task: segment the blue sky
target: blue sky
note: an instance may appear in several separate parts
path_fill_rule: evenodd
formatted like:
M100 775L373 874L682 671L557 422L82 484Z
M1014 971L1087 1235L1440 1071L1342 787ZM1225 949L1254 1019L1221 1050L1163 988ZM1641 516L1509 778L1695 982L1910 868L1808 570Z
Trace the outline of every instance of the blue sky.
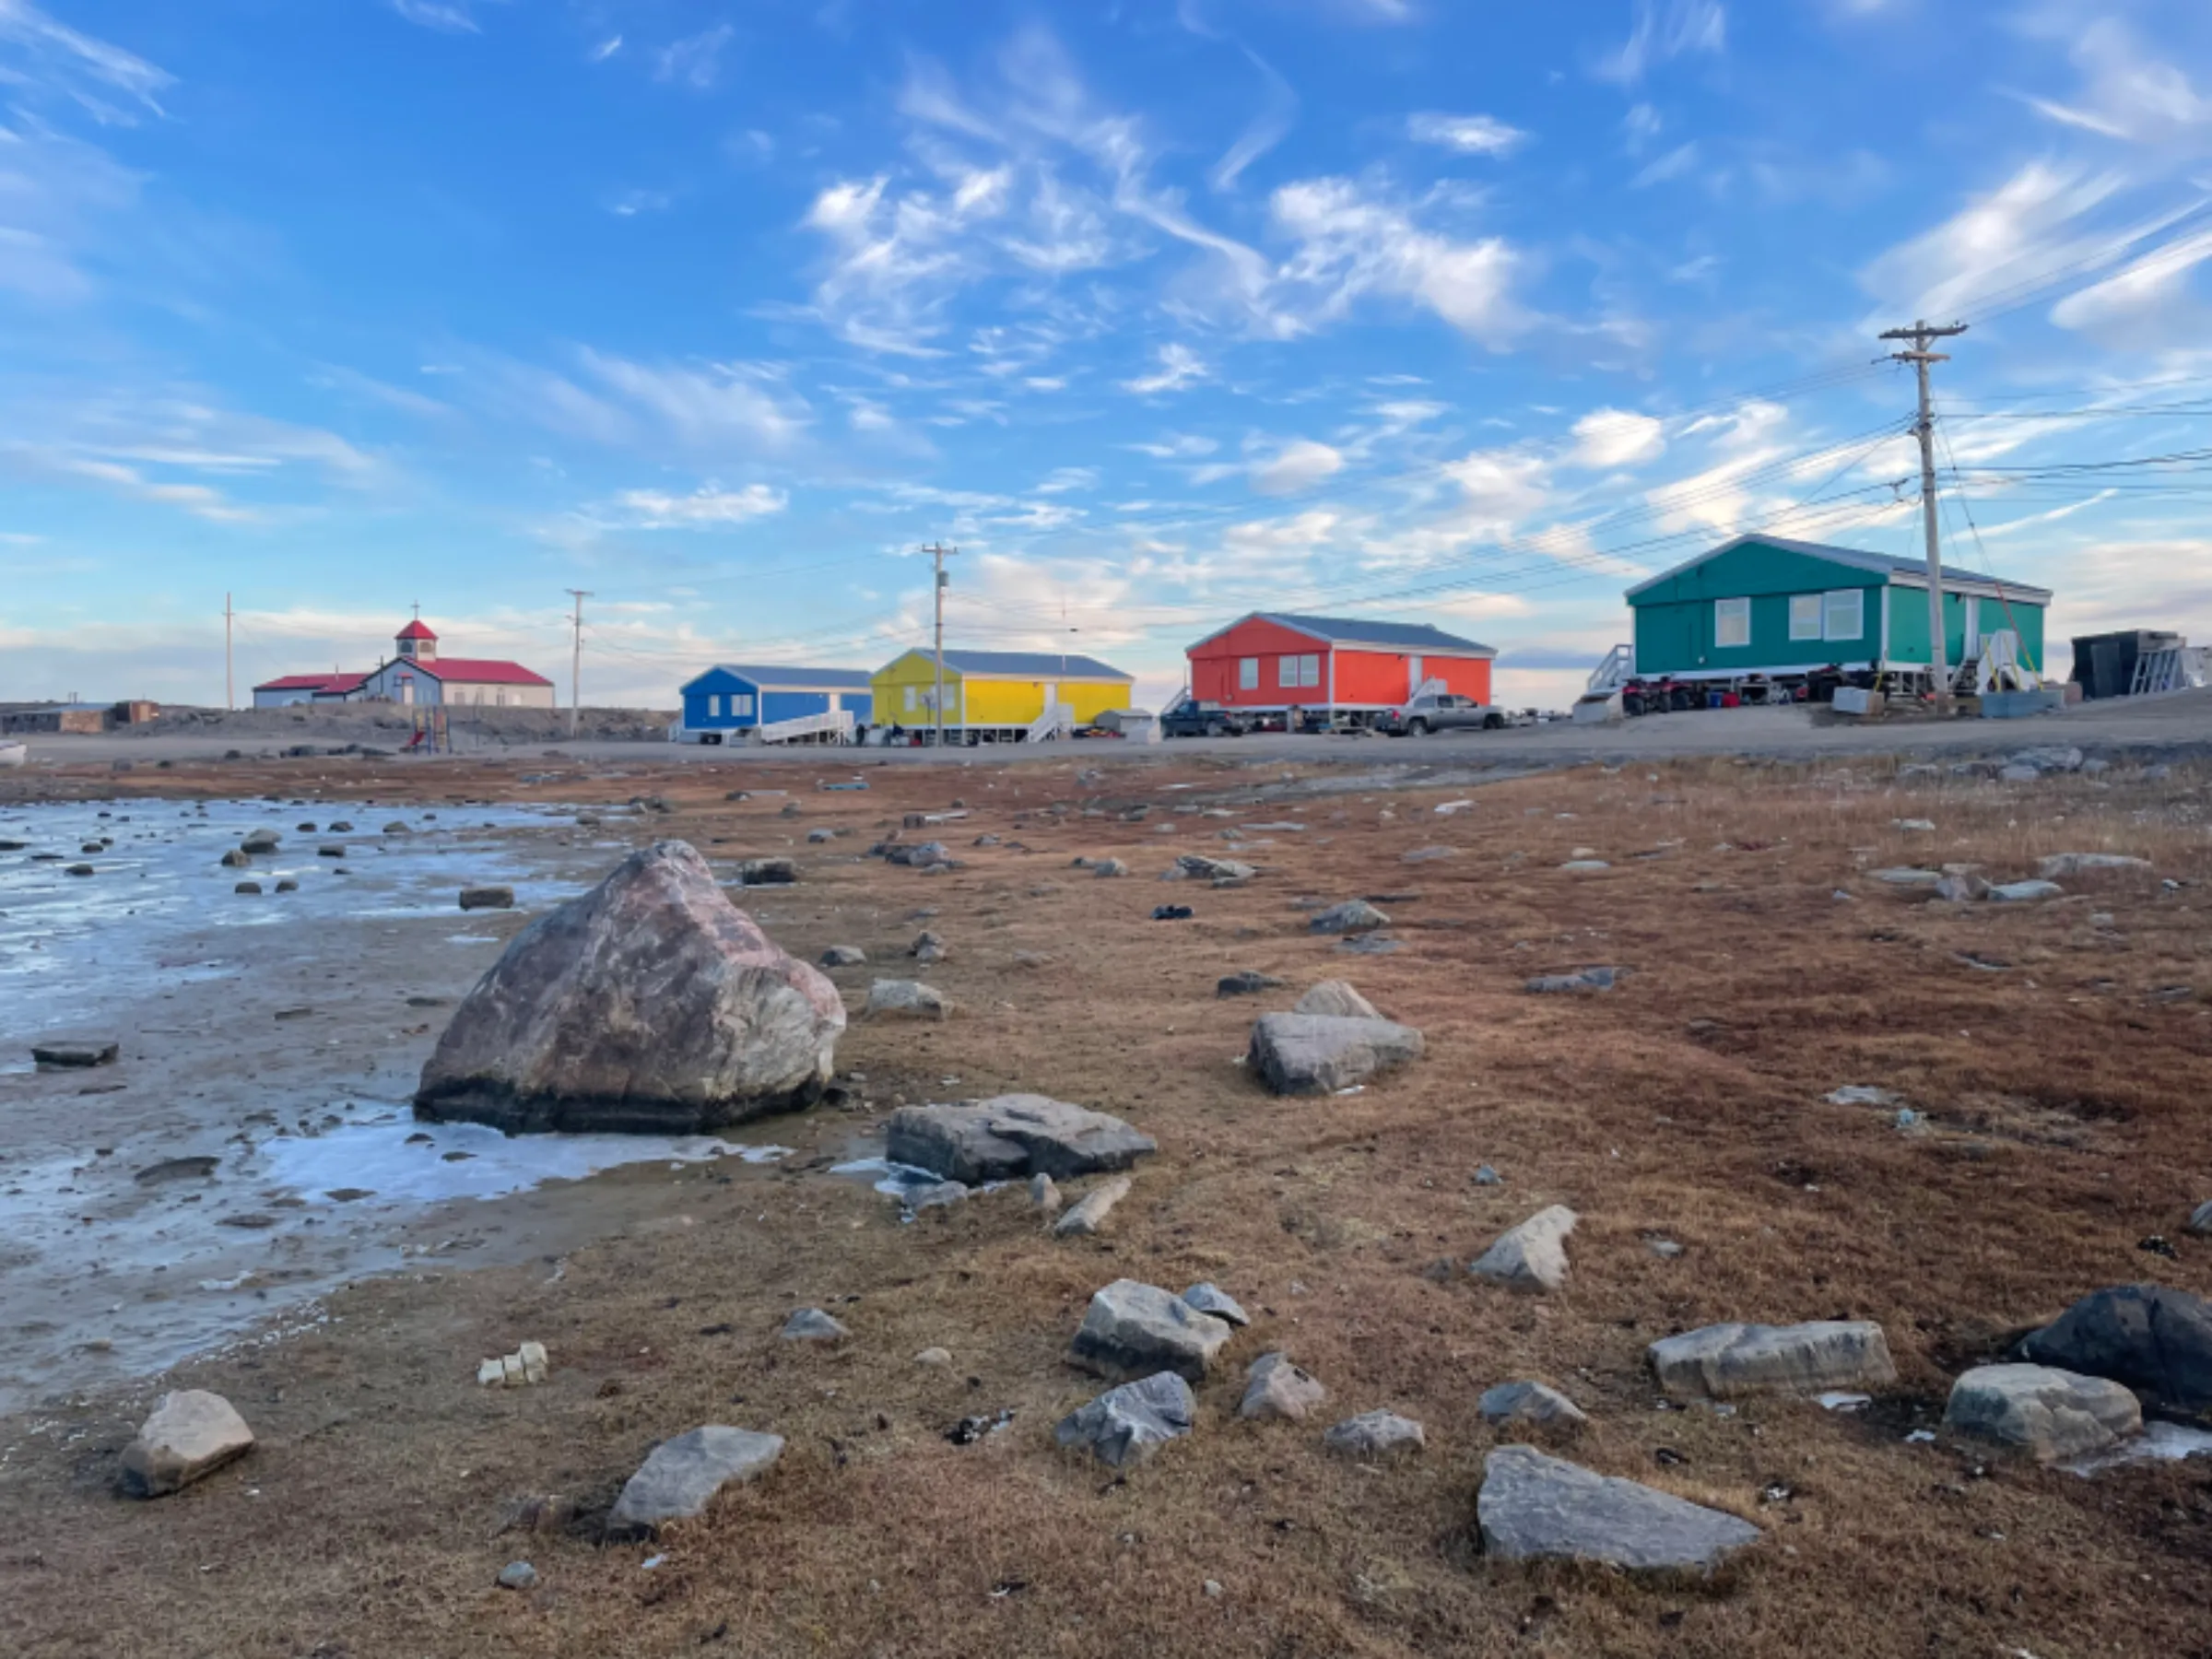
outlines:
M1253 607L1344 610L1434 620L1500 646L1501 699L1559 703L1625 628L1624 586L1745 527L1913 552L1909 371L1877 362L1879 329L1924 315L1973 325L1937 372L1954 559L2057 589L2053 637L2094 626L2175 625L2212 643L2212 542L2188 471L2019 472L2204 448L2212 388L2212 10L2193 0L1583 0L1540 7L1445 0L1138 0L1056 6L776 0L0 0L0 695L220 700L223 594L237 595L240 681L374 659L417 602L453 654L517 656L567 681L567 588L588 588L585 700L672 702L675 684L717 658L877 665L927 637L926 541L958 543L948 638L974 648L1080 648L1128 666L1155 700L1179 683L1182 646Z

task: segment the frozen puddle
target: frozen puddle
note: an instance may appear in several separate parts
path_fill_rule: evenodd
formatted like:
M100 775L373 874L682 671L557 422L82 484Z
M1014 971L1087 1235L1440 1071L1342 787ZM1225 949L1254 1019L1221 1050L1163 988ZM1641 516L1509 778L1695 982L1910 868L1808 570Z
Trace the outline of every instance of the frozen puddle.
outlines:
M943 1184L945 1178L924 1169L891 1161L882 1157L870 1157L834 1165L829 1172L834 1175L870 1179L873 1190L906 1201L923 1191Z
M275 1136L257 1145L249 1172L261 1184L288 1188L310 1205L347 1203L348 1207L414 1206L458 1199L489 1199L530 1189L548 1181L580 1180L624 1165L664 1161L678 1167L732 1156L749 1163L771 1162L788 1154L788 1147L749 1146L715 1137L551 1134L509 1136L488 1126L471 1124L420 1124L409 1116L394 1115L308 1137Z
M2147 1422L2142 1432L2112 1449L2064 1466L2070 1473L2086 1477L2130 1464L2147 1461L2177 1461L2194 1456L2212 1455L2212 1431L2163 1421Z

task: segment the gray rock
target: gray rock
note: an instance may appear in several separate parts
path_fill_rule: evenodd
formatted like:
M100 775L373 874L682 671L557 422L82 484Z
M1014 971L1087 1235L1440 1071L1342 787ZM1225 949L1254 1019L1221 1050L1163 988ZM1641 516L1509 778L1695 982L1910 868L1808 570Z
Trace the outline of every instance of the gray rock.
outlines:
M78 1069L115 1064L119 1054L119 1041L103 1037L51 1037L34 1041L31 1046L31 1055L35 1065L44 1067Z
M253 831L241 841L239 851L249 855L271 855L280 851L280 840L274 831Z
M1419 1057L1425 1048L1420 1031L1382 1019L1339 1018L1301 1014L1267 1014L1254 1023L1247 1061L1254 1076L1277 1095L1327 1094L1358 1084L1384 1070Z
M1171 1371L1192 1381L1202 1380L1217 1353L1231 1338L1231 1327L1223 1321L1198 1312L1162 1288L1123 1278L1096 1292L1069 1351L1071 1363L1113 1381L1144 1377L1159 1371Z
M1092 1236L1100 1231L1112 1210L1131 1189L1131 1178L1124 1174L1109 1180L1087 1194L1075 1206L1060 1217L1053 1228L1054 1235L1060 1237Z
M527 1561L517 1560L511 1562L501 1569L495 1583L500 1587L517 1591L524 1591L534 1588L539 1581L539 1576L535 1568Z
M2055 1322L2024 1339L2019 1351L2030 1361L2122 1382L2136 1392L2153 1413L2212 1421L2212 1304L2181 1289L2153 1285L2131 1285L2099 1289L2074 1304Z
M1903 1098L1894 1091L1879 1086L1863 1085L1846 1085L1837 1088L1823 1098L1828 1103L1849 1106L1864 1105L1887 1108L1895 1105Z
M1767 1393L1812 1394L1830 1390L1884 1388L1895 1382L1897 1374L1880 1326L1869 1321L1822 1321L1785 1326L1737 1324L1716 1324L1653 1342L1646 1352L1664 1391L1677 1396L1725 1398Z
M1404 947L1397 939L1376 934L1365 934L1341 939L1335 948L1340 953L1371 956L1395 954Z
M1112 1468L1123 1468L1147 1461L1161 1445L1192 1433L1195 1416L1195 1400L1185 1379L1171 1370L1112 1388L1073 1412L1055 1427L1055 1441L1065 1449L1084 1449Z
M799 880L798 869L794 861L787 857L760 857L743 861L736 866L737 884L746 887L793 885Z
M609 1514L608 1531L621 1536L652 1532L666 1523L698 1516L727 1485L751 1480L771 1467L781 1456L785 1442L778 1436L709 1424L659 1443L626 1485Z
M1608 862L1591 858L1577 858L1562 863L1559 867L1562 872L1582 874L1602 872L1611 867Z
M996 1097L973 1105L908 1106L894 1112L888 1128L886 1157L969 1184L1042 1173L1057 1180L1124 1171L1157 1150L1157 1142L1117 1118L1040 1095L1017 1094Z
M2212 1199L2208 1199L2196 1206L2186 1224L2186 1231L2200 1236L2212 1236Z
M1168 879L1202 879L1237 883L1249 881L1257 876L1257 869L1249 864L1230 859L1218 859L1199 854L1182 854L1167 875Z
M2037 767L2020 764L2007 764L1999 770L1997 776L2001 781L2010 782L2024 782L2039 781L2042 774Z
M236 868L244 867L250 864L250 858L242 849L232 849L226 851L218 861L221 866L227 868Z
M2064 889L2054 883L2038 878L2009 883L1992 885L1985 895L1989 900L1996 902L2032 902L2063 896Z
M1118 858L1110 857L1094 861L1090 867L1094 877L1102 878L1125 877L1127 873L1127 865Z
M1566 1206L1553 1205L1500 1235L1481 1256L1470 1264L1469 1273L1519 1292L1531 1293L1555 1292L1564 1286L1570 1269L1563 1241L1574 1230L1579 1217Z
M1924 869L1914 867L1891 867L1871 871L1872 878L1890 886L1935 888L1944 878L1944 873L1938 870Z
M2040 771L2076 771L2083 765L2083 754L2079 748L2068 746L2039 746L2018 751L2009 758L2010 765L2032 767Z
M823 969L833 969L866 965L867 958L864 950L857 947L839 945L829 947L818 960Z
M253 880L244 880L235 884L233 891L238 895L259 896L264 890L260 883Z
M943 1019L948 1017L954 1006L950 998L935 988L919 982L904 980L877 980L871 985L864 1010L864 1017L901 1016Z
M1380 910L1363 900L1351 900L1327 908L1312 915L1309 921L1310 931L1320 934L1341 935L1369 931L1389 925L1390 918Z
M514 907L515 896L512 888L501 886L464 887L460 891L458 901L460 909L465 912L488 909L508 910Z
M851 1332L847 1326L822 1310L811 1307L795 1310L787 1319L779 1333L781 1338L787 1341L836 1342L850 1337Z
M1335 1424L1324 1434L1324 1445L1329 1451L1356 1457L1375 1458L1403 1451L1409 1452L1425 1447L1425 1432L1420 1423L1386 1410L1377 1408Z
M524 928L458 1006L422 1074L414 1102L418 1118L474 1120L513 1133L556 1130L702 1133L818 1099L832 1072L835 1042L845 1028L845 1012L836 988L815 969L788 956L731 901L699 853L681 841L664 841L631 854L591 893L559 905Z
M1382 1016L1365 997L1347 982L1338 980L1320 982L1303 994L1293 1006L1293 1013L1335 1018L1382 1019Z
M1028 1187L1030 1204L1049 1218L1059 1211L1063 1203L1063 1198L1052 1176L1041 1172L1031 1177Z
M1239 1418L1260 1420L1304 1420L1328 1398L1325 1387L1278 1350L1261 1355L1248 1370L1245 1390L1237 1411Z
M1566 974L1539 976L1524 982L1524 990L1530 994L1584 994L1611 991L1617 983L1618 971L1611 967L1592 967Z
M976 1190L958 1182L945 1181L906 1194L904 1203L906 1209L915 1214L931 1209L947 1207L965 1202Z
M1605 1477L1528 1447L1515 1444L1489 1452L1477 1503L1478 1525L1486 1553L1507 1561L1560 1560L1603 1564L1635 1573L1710 1575L1724 1560L1761 1538L1760 1529L1740 1519L1625 1479Z
M1265 974L1247 970L1219 979L1217 983L1217 997L1223 997L1256 994L1271 989L1280 988L1286 982Z
M2148 874L2154 867L2149 860L2136 856L2097 853L2067 853L2045 856L2039 861L2038 874L2047 881L2074 877L2089 872L2132 872Z
M1953 1385L1944 1420L1955 1431L1999 1441L2029 1451L2040 1462L2065 1461L2100 1452L2142 1430L2142 1411L2134 1394L2119 1382L2035 1364L2012 1363L1980 1366L1962 1374Z
M1934 887L1934 897L1939 900L1953 902L1969 902L1980 900L1989 896L1990 885L1985 879L1971 873L1947 873Z
M1556 1432L1575 1432L1588 1422L1586 1415L1563 1394L1541 1382L1524 1381L1499 1384L1486 1391L1479 1398L1478 1409L1486 1420L1495 1425L1524 1424Z
M917 868L943 867L953 863L948 848L942 841L934 841L913 844L892 844L883 851L888 863Z
M821 844L832 841L835 838L835 830L825 827L818 827L808 830L806 837L807 844Z
M1432 846L1413 851L1402 855L1402 862L1408 864L1421 864L1455 856L1458 849L1447 846Z
M235 1408L221 1395L197 1389L164 1394L122 1457L123 1488L130 1496L150 1499L177 1491L252 1451L256 1440Z
M1237 1301L1210 1281L1196 1283L1185 1290L1182 1299L1186 1304L1202 1312L1222 1320L1236 1328L1247 1327L1251 1322L1249 1316Z

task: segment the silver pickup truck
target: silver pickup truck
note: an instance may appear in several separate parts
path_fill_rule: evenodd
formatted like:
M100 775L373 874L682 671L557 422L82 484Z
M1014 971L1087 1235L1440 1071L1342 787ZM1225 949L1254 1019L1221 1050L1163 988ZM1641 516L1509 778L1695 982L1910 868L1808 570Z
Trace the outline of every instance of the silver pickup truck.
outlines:
M1508 724L1505 715L1496 708L1462 695L1444 693L1428 693L1415 699L1401 707L1384 712L1377 720L1378 729L1390 735L1419 735L1450 729L1500 729Z

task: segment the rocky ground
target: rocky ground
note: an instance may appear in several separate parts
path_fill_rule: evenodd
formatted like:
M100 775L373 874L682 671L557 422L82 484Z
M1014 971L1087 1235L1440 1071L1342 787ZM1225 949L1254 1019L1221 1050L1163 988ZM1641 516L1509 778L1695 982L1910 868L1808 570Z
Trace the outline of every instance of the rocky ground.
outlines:
M2212 1293L2212 1243L2186 1229L2212 1188L2202 1086L2212 1069L2206 769L1900 767L1891 759L1594 766L1454 789L1203 757L1125 766L1069 759L924 769L820 770L740 802L691 768L524 782L518 768L441 768L438 787L493 796L661 804L606 818L608 840L688 839L717 863L789 856L800 881L747 900L772 937L807 960L845 945L869 959L830 971L853 1011L830 1100L744 1129L794 1149L780 1164L633 1169L528 1199L554 1243L535 1260L371 1277L324 1298L325 1321L0 1422L0 1649L39 1654L1119 1653L2200 1653L2212 1623L2212 1460L2133 1462L2087 1477L1944 1423L1953 1382L2096 1288L2143 1281ZM915 1212L831 1167L876 1147L898 1107L1017 1091L1112 1112L1159 1143L1094 1231L1055 1232L1021 1181ZM1246 1312L1179 1397L1133 1405L1192 1430L1116 1469L1054 1430L1113 1380L1069 1362L1096 1292L1123 1279L1175 1292L1210 1281ZM1721 1322L1872 1321L1896 1372L1856 1406L1662 1389L1650 1345ZM1529 1495L1567 1489L1523 1443L1701 1509L1652 1511L1722 1563L1710 1580L1518 1561ZM1422 1041L1342 1093L1271 1094L1245 1061L1255 1018L1343 1019L1291 1010L1321 981L1343 981ZM170 1497L124 1498L125 1452L162 1388L213 1390L252 1426L253 1449ZM656 1539L618 1541L618 1498L655 1446L706 1424L747 1431L730 1466L773 1465ZM135 788L254 794L292 770L179 767ZM1305 1418L1240 1417L1251 1365L1273 1351L1266 1392L1326 1391ZM859 1014L877 979L939 991L946 1018ZM2067 853L2139 856L2148 866L2061 865L2041 897L1981 898ZM577 1245L560 1206L621 1191L620 1231ZM1253 865L1242 886L1158 879L1183 853ZM477 1370L537 1343L544 1380L487 1388ZM332 761L313 785L334 800L369 788L369 762ZM867 854L937 840L952 866ZM1071 1204L1119 1174L1064 1182ZM1282 982L1220 997L1240 972Z

